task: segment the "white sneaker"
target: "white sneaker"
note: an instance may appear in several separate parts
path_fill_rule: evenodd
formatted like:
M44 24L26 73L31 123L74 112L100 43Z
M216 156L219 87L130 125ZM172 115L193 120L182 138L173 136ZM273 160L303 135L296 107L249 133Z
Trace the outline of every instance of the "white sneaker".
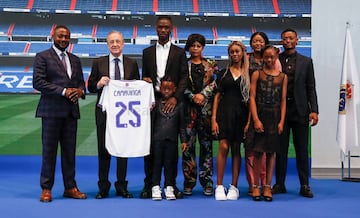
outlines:
M217 185L215 191L215 200L222 201L227 200L226 194L225 193L225 189L223 185Z
M175 200L176 198L174 192L174 188L171 186L167 186L164 191L165 193L166 199L169 200Z
M152 200L162 200L162 194L161 189L159 185L155 185L157 186L153 186L152 189Z
M228 200L238 200L239 196L239 192L238 188L232 185L231 184L228 190L227 197Z

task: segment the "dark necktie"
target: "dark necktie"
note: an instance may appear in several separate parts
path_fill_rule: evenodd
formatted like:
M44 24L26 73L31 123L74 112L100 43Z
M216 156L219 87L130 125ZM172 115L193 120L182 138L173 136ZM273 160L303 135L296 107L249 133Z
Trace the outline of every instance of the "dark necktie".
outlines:
M64 67L67 72L67 67L65 58L65 54L63 51L61 54L61 60Z
M114 59L115 63L115 80L120 80L121 78L119 64L119 60L120 62L119 58L116 58Z

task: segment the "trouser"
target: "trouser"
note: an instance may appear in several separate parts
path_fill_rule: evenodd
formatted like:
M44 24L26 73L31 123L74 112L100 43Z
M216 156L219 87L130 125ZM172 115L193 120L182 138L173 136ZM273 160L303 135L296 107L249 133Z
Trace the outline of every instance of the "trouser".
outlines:
M42 120L42 163L40 179L40 185L42 189L52 189L54 183L55 171L57 155L58 144L60 143L61 151L61 166L63 178L64 188L69 189L76 187L75 174L75 155L76 145L77 123L77 119L71 118L47 118L43 117Z
M169 140L164 140L162 141L156 141L152 143L152 155L153 159L152 178L152 186L160 185L161 177L162 167L164 167L164 187L169 186L175 186L176 182L176 176L175 172L176 172L175 168L177 168L177 153L178 151L177 146L177 142Z
M285 180L286 176L288 159L288 151L289 145L290 131L292 131L294 145L296 157L296 164L300 185L309 185L309 167L308 148L309 128L308 123L291 121L286 121L284 127L284 131L281 137L280 145L280 149L276 156L276 184L283 185L285 184Z
M99 125L97 126L98 148L98 175L99 179L98 182L99 191L104 192L108 192L110 188L111 184L108 179L109 175L110 165L112 156L109 154L105 146L105 122L103 125ZM117 180L115 183L115 187L118 192L121 186L122 188L126 182L127 166L128 159L126 158L117 157L116 160L117 164L116 165L116 172Z
M213 155L212 148L213 143L212 138L211 131L210 127L206 127L206 124L200 119L195 120L186 127L188 128L187 133L189 134L188 149L183 152L182 165L183 172L184 176L184 188L191 188L195 187L197 178L197 173L196 148L196 135L198 138L200 147L199 162L199 178L200 184L204 187L209 183L213 184L212 178L213 172Z

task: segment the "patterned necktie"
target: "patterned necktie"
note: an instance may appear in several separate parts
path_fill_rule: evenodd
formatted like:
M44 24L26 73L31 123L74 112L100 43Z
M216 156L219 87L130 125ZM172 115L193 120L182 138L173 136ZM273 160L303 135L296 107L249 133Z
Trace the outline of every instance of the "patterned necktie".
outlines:
M61 55L61 60L63 65L65 69L66 70L67 70L67 66L65 58L65 53L63 52L59 55Z
M115 80L120 80L121 78L119 64L119 60L120 62L119 58L116 58L114 59L115 63Z

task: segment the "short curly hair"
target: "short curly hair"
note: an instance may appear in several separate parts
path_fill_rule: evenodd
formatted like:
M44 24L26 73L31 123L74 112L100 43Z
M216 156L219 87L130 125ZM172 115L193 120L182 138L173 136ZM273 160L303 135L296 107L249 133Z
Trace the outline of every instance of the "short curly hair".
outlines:
M186 50L184 51L189 51L189 49L195 42L199 42L204 48L205 46L206 40L204 36L200 34L194 33L196 34L191 34L189 35L184 48Z

